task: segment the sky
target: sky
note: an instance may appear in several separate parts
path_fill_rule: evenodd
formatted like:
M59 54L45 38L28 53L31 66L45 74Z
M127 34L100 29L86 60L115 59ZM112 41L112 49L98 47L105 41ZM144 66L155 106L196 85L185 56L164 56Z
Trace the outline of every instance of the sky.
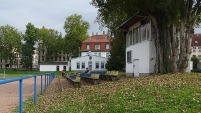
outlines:
M82 18L86 21L88 21L90 25L90 29L88 30L88 34L91 35L93 31L94 33L98 32L98 34L102 34L105 30L107 33L107 29L105 28L102 30L99 29L100 27L98 23L95 20L97 16L97 8L89 4L92 0L1 0L0 11L0 26L7 25L7 24L12 26L16 28L20 31L24 33L26 29L26 26L30 21L35 27L40 28L44 26L49 29L54 29L60 32L64 35L65 35L65 31L64 31L63 27L66 17L67 17L73 14L77 14L82 15ZM195 28L195 33L201 33L201 28Z
M82 19L90 23L90 29L88 30L88 34L91 35L93 31L95 33L102 34L105 30L107 33L107 29L105 27L102 31L100 28L99 30L100 26L95 20L97 16L97 8L89 4L92 0L1 0L0 11L0 26L3 26L8 24L16 28L20 31L24 33L26 29L26 26L30 21L35 27L40 28L44 26L49 29L54 29L62 33L62 35L65 35L65 32L63 28L66 17L68 17L73 14L75 14L82 15Z

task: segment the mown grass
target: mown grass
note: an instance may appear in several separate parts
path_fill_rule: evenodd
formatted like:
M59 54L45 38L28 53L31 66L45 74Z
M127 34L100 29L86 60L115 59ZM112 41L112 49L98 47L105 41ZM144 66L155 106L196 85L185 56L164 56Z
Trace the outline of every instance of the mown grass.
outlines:
M42 71L44 72L38 71L26 71L14 70L10 70L9 69L5 70L0 70L0 77L3 77L4 73L4 71L5 71L6 78L11 78L24 76L33 75L38 75L48 73L52 73L52 71ZM58 76L56 77L61 76L61 72L59 71L55 71L54 73ZM74 73L74 71L66 71L66 73Z
M24 112L31 113L39 113L43 112L50 113L114 113L112 112L119 113L182 113L180 112L189 113L196 113L201 112L201 74L195 73L186 73L184 74L176 74L156 75L148 77L134 78L121 77L120 80L113 82L107 82L97 85L84 87L76 89L74 88L69 88L62 92L55 92L55 94L49 95L40 95L38 99L38 104L33 106L33 101L26 101L24 105Z

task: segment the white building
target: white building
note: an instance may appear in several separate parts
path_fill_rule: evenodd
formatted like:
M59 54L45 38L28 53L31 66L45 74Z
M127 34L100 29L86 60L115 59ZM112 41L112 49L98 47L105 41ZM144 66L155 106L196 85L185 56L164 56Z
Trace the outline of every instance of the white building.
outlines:
M83 56L71 59L71 70L83 71L84 70L87 68L89 68L89 70L105 70L105 65L107 61L107 58L106 57L102 57L93 55L89 56L85 55L87 56Z
M145 15L141 13L138 13L126 21L118 27L118 29L122 29L127 31L126 40L126 76L134 76L136 77L149 75L154 73L156 60L156 51L154 42L155 34L153 29L152 28L152 24L148 17Z
M105 65L109 57L111 48L110 44L110 40L111 40L107 35L106 36L104 31L103 30L103 35L98 35L97 32L95 36L93 32L92 35L92 36L88 38L84 41L82 42L81 51L80 49L81 55L82 56L75 58L71 59L71 62L68 64L71 65L71 70L86 70L84 69L89 68L89 70L105 70ZM91 57L91 61L90 59Z

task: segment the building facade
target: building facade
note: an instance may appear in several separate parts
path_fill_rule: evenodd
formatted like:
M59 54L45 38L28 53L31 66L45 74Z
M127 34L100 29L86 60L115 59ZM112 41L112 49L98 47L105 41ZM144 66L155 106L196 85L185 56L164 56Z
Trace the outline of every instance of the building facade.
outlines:
M201 62L201 34L194 34L192 38L191 46L192 50L191 56L196 56Z
M155 32L152 26L152 24L148 16L142 13L138 13L132 17L119 26L118 28L127 32L126 37L126 76L135 76L133 77L146 76L155 73L156 53L155 43L154 40L155 36Z
M84 41L82 43L80 51L81 55L80 57L75 58L71 59L70 65L72 70L77 70L81 71L87 69L85 68L89 68L90 71L95 70L106 70L105 65L106 64L108 59L110 55L111 46L110 45L111 38L105 34L104 30L102 35L98 35L96 32L95 36L93 32L91 36Z

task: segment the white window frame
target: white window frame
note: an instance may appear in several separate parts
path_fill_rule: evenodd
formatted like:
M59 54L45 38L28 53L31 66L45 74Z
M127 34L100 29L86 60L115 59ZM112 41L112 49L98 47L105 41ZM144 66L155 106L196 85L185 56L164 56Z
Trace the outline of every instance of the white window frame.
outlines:
M100 49L100 44L95 44L95 48L96 50Z
M95 69L99 69L100 68L100 65L98 61L95 62ZM99 66L97 67L97 66ZM98 65L97 64L98 64Z
M76 62L76 69L80 69L80 62Z
M86 46L86 50L89 50L90 48L90 44L87 44Z

